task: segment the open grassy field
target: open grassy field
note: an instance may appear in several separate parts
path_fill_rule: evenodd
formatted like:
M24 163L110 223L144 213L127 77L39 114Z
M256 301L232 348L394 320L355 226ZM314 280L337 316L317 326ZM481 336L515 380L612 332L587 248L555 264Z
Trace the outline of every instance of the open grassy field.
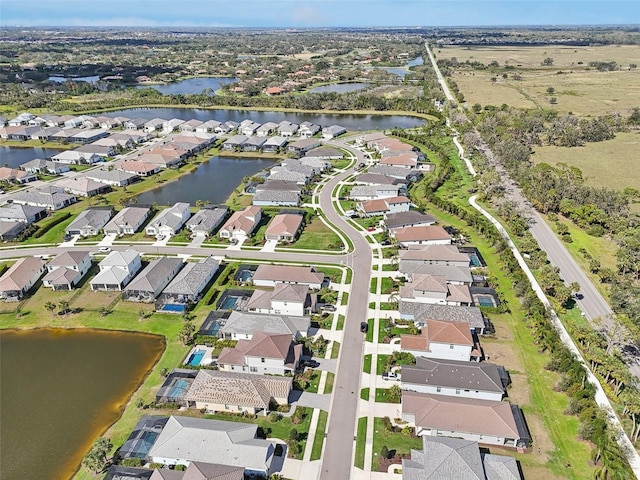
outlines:
M535 147L534 153L531 158L534 163L547 163L551 165L562 163L579 168L582 172L587 184L621 190L627 187L640 189L640 132L636 131L618 133L614 139L595 143L589 143L582 147L573 148L549 146Z
M592 47L545 46L537 47L444 47L435 51L439 59L455 57L460 63L467 60L480 62L486 65L493 61L499 62L499 68L483 70L463 70L457 69L453 77L469 104L498 105L505 103L513 107L532 108L540 107L556 109L561 112L572 112L578 115L599 115L616 111L626 115L631 108L640 104L640 69L630 69L629 64L637 64L640 57L640 46L626 46L613 45ZM588 66L589 62L606 62L615 61L622 69L611 72L600 72ZM548 57L554 58L553 65L542 67L541 62ZM557 104L551 105L549 101L551 97L557 98ZM522 76L521 80L512 79L516 73ZM552 94L546 93L550 86L556 91ZM507 79L502 78L502 73L507 73ZM492 77L497 77L497 81L492 83Z

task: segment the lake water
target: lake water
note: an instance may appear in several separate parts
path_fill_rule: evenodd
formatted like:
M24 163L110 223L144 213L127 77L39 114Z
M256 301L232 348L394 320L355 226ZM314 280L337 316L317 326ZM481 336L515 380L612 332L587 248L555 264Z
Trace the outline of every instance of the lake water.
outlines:
M148 205L155 203L159 205L171 205L177 202L187 202L195 206L197 200L209 201L214 204L224 203L233 191L241 182L245 176L251 176L264 169L273 165L276 161L264 159L254 159L214 156L207 162L202 164L193 172L152 190L140 194L137 198L137 203Z
M217 109L213 110L184 108L131 108L104 113L104 115L112 117L121 116L132 118L141 118L150 120L156 117L166 119L177 118L185 120L196 119L203 121L216 120L221 122L230 121L240 122L245 119L250 119L261 124L268 122L278 123L284 120L299 124L308 121L323 126L338 124L352 131L363 130L382 130L396 127L403 128L411 128L425 124L426 120L416 117L397 115L383 115L306 113L277 112L242 110L231 110Z
M69 80L80 82L92 82L90 83L96 82L100 80L99 76L74 77L73 77L50 76L47 81L58 83L63 83Z
M236 83L238 79L231 77L200 77L196 78L192 78L172 83L159 85L139 85L135 88L152 88L164 94L200 94L203 90L208 89L215 91L219 90L222 86L227 84Z
M35 147L22 148L16 147L0 146L0 165L4 165L6 164L11 168L17 168L22 164L37 158L46 159L58 153L63 150L58 149Z
M409 68L413 66L423 65L424 61L422 55L414 59L409 61L402 67L369 67L369 69L381 68L385 70L385 71L389 73L394 74L403 79L407 73L410 73Z
M366 88L370 85L368 83L360 82L355 82L353 83L344 83L332 84L315 87L309 90L310 93L324 93L329 92L342 93L346 93L361 90Z
M163 352L165 344L163 337L139 334L81 329L41 329L26 331L0 331L0 367L2 394L0 409L0 441L2 446L0 453L1 477L8 479L65 479L71 477L95 439L121 416L121 410L132 393Z

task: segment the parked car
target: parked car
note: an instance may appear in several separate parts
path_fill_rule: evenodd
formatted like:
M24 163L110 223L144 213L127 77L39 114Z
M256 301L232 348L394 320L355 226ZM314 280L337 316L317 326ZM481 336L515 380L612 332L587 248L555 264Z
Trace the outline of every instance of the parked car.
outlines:
M361 322L360 327L360 331L363 333L367 333L368 329L368 323L366 322Z
M332 313L336 311L336 306L331 304L326 304L322 306L321 309L326 312L330 312Z
M400 381L401 379L401 374L393 372L384 372L382 376L383 380L387 380L387 381L391 380Z
M104 246L103 247L99 247L98 250L100 252L110 252L112 248Z
M371 226L367 228L367 231L372 232L376 231L376 227L375 226Z
M318 361L312 359L310 359L303 362L303 366L306 367L312 368L316 368L321 365L320 364Z

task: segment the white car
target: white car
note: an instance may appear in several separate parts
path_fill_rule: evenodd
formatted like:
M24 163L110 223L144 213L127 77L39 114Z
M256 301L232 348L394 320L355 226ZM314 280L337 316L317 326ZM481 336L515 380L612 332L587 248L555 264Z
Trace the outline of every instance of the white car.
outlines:
M108 247L102 246L104 247L99 247L98 250L100 252L110 252L112 248Z

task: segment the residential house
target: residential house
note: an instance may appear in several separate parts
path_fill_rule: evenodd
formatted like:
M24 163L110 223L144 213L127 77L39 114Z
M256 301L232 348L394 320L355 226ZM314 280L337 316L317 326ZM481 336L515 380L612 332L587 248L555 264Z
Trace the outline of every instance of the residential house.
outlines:
M179 129L180 126L186 122L182 119L174 118L170 120L168 120L163 122L163 127L162 127L165 132L172 132Z
M400 287L399 292L399 298L405 301L413 301L423 303L430 303L442 305L461 306L470 306L473 302L468 285L462 284L454 284L448 283L445 277L441 275L421 274L415 273L411 275L411 281ZM432 268L439 266L430 266Z
M183 163L182 159L178 156L165 150L163 151L154 153L148 152L143 154L136 158L136 162L150 164L158 167L158 170L162 169L173 168L178 166Z
M397 155L391 156L385 156L380 159L379 162L380 165L386 165L408 169L412 169L416 168L418 163L416 154L412 152L408 152Z
M320 141L316 139L312 138L305 138L292 142L287 145L287 152L295 154L298 156L302 156L308 151L320 146ZM281 131L280 133L282 136L286 136Z
M303 166L312 168L316 172L319 174L325 172L331 168L331 162L328 160L313 156L311 156L307 155L297 160L298 163ZM287 159L287 162L291 162L292 160Z
M0 207L0 221L8 222L21 223L28 225L44 218L47 215L46 208L12 203Z
M73 251L63 252L58 255L46 265L47 273L43 279L43 285L56 291L61 290L73 290L80 282L88 272L92 265L90 251L77 251Z
M62 130L58 127L44 127L39 130L32 133L30 138L34 140L49 141L55 135L57 134Z
M261 413L266 416L271 409L271 404L288 405L293 382L292 377L283 377L256 375L245 373L210 370L200 370L185 396L188 406L208 413L227 412L255 415Z
M52 186L48 186L37 189L33 189L15 194L13 198L14 203L25 205L36 206L46 208L49 210L59 210L76 202L76 196L64 192L62 188Z
M490 328L482 313L478 307L453 306L449 306L405 301L401 299L398 307L401 319L413 321L418 326L424 326L429 319L451 322L463 322L468 324L470 331L478 335L484 335Z
M65 231L68 235L79 235L85 237L98 235L103 228L111 218L113 211L111 207L105 208L101 208L89 208L81 212L72 223L68 225Z
M132 119L128 120L123 123L124 128L128 130L140 130L144 129L144 127L147 121L146 119L136 118L137 119Z
M109 133L102 129L86 129L78 132L69 138L70 141L74 143L85 144L90 144L102 138L108 137Z
M278 125L278 133L280 136L289 137L293 136L299 129L299 125L290 122L283 119Z
M265 232L265 239L280 242L286 242L291 243L296 239L302 225L304 217L302 214L280 213L275 216L269 224Z
M36 180L37 178L34 173L29 172L22 170L2 166L0 169L0 181L9 184L23 184L31 182Z
M410 353L416 357L421 356L431 358L466 361L479 360L482 355L480 350L470 332L469 325L465 322L446 322L429 319L418 335L401 334L401 351Z
M432 225L437 222L434 217L428 214L423 213L417 210L410 210L406 212L390 213L385 215L384 222L385 225L388 230L393 230L398 228L422 226L427 226Z
M57 175L70 171L69 165L56 162L50 160L40 159L35 159L28 162L23 163L20 167L24 171L36 174L41 173Z
M298 285L279 283L271 290L267 290L255 289L246 306L246 310L251 312L280 315L303 316L312 310L311 296L309 294L309 287L305 285Z
M60 180L55 184L68 193L84 197L89 197L108 192L112 189L109 186L91 179L85 176L78 176L76 177Z
M112 136L100 139L92 143L91 145L102 146L110 147L114 149L114 153L118 153L118 149L123 150L129 150L134 147L135 143L131 137L127 136L120 136L112 135Z
M402 193L406 193L406 189L400 185L396 184L380 184L378 185L356 185L351 188L351 192L349 194L349 198L356 201L362 201L380 199L399 197Z
M229 121L222 123L214 127L214 132L217 134L225 134L234 131L238 128L239 123L232 121Z
M42 276L46 270L44 261L36 257L24 257L15 262L0 278L0 296L5 302L21 300L24 296Z
M99 156L93 153L86 153L81 151L73 150L66 150L52 156L51 159L56 162L60 163L71 164L93 164L102 161L102 157Z
M117 168L122 171L140 176L141 177L146 177L157 173L161 171L162 165L155 163L150 163L139 161L125 161L120 163L119 163Z
M260 124L251 120L245 120L240 123L238 128L239 132L244 135L248 137L255 135L257 131L260 126Z
M22 233L27 229L27 224L22 222L6 221L0 219L0 241L13 241L17 240Z
M161 257L152 261L128 284L124 290L123 297L125 301L152 303L175 277L183 266L182 259L175 257Z
M278 129L278 124L277 124L273 122L266 122L258 127L255 133L259 136L268 136Z
M395 239L398 245L402 247L408 247L411 245L444 245L452 243L452 237L447 233L445 229L440 226L433 225L427 226L404 227L393 230L389 232L390 236Z
M224 225L221 228L218 233L219 237L225 239L233 239L238 240L250 236L259 224L262 217L262 209L257 206L249 206L243 210L234 212Z
M111 134L109 138L117 140L131 140L134 144L139 144L149 140L150 136L149 134L139 130L125 130L115 133Z
M229 210L227 207L217 207L213 209L205 208L201 209L192 216L186 223L186 227L191 233L192 237L207 237L215 231L222 223L228 214Z
M445 395L496 401L501 401L506 394L506 388L509 382L509 377L504 367L489 363L481 362L473 362L417 357L415 365L406 365L402 367L402 389L422 393L437 395Z
M190 119L192 120L187 121L179 126L179 127L180 132L194 132L199 131L196 129L204 123L200 120L194 119ZM205 132L210 131L208 127L201 131Z
M506 402L425 394L416 392L404 391L402 395L402 419L414 425L418 436L438 436L459 438L476 442L487 445L527 448L532 441L521 411L517 405L513 405Z
M386 214L402 212L408 212L412 204L410 200L407 197L399 196L397 197L392 197L388 198L371 200L357 204L356 209L362 216L367 217L377 216Z
M164 129L163 128L163 126L166 121L166 120L159 118L155 118L153 119L148 121L144 123L143 130L146 132L153 132Z
M344 155L343 152L333 147L322 146L309 150L305 156L305 158L312 158L324 160L335 160L343 158Z
M260 264L254 273L252 281L255 286L266 287L275 287L276 284L280 283L297 284L306 285L310 288L315 289L320 289L328 284L328 278L321 272L316 271L313 267L276 265Z
M429 436L422 436L423 441L422 450L411 450L411 458L402 458L402 480L522 480L517 461L511 457L485 453L481 453L478 443L474 441L456 438Z
M294 344L289 334L270 334L263 332L255 332L250 340L239 340L234 348L224 347L218 358L218 366L221 371L228 371L245 372L255 374L282 375L291 375L298 369L302 353L302 344Z
M121 251L112 251L99 264L99 272L90 282L92 291L122 291L125 286L132 280L141 267L141 260L138 252L132 249Z
M97 182L112 186L122 187L133 183L139 180L139 176L138 175L120 170L108 170L100 169L98 170L93 170L84 175L88 178Z
M218 338L236 340L250 340L256 331L275 334L289 334L292 339L296 340L302 337L307 337L310 326L310 318L307 316L295 316L280 314L267 314L232 311L218 331Z
M373 186L381 186L398 185L402 186L406 188L406 181L402 179L398 179L390 176L372 173L363 173L356 176L354 180L353 180L355 184L359 184Z
M308 183L311 177L311 173L306 173L295 171L283 166L279 166L277 167L273 167L269 176L269 180L276 180L290 182L294 182L302 186Z
M418 261L413 262L409 261L405 261L403 266L398 269L407 279L413 282L416 276L425 275L429 275L444 278L447 284L454 285L462 285L471 286L473 282L473 278L469 266L461 266L441 264L432 264L422 263ZM446 247L438 245L437 247Z
M242 150L247 151L254 152L262 150L262 146L266 143L267 139L266 137L256 136L250 136L242 146Z
M210 256L195 262L188 262L163 291L159 299L162 304L180 304L197 303L205 289L219 268L220 262Z
M77 134L83 130L76 128L64 128L50 136L50 140L65 143L77 143L73 141L73 137Z
M262 146L262 151L265 153L278 153L284 149L288 141L286 137L280 136L269 137L266 141Z
M242 148L245 143L247 142L248 138L246 135L234 135L222 143L221 149L225 151L234 151Z
M74 150L78 152L89 155L93 154L99 156L103 162L106 159L115 155L115 147L111 146L96 145L94 141L94 143L82 145Z
M214 120L207 120L209 121L204 122L197 126L196 126L194 131L199 132L205 133L210 132L214 132L216 128L220 126L221 122Z
M106 235L133 235L142 226L151 213L151 209L147 207L125 207L114 216L113 219L104 226L103 230Z
M190 417L171 416L164 426L148 451L148 460L166 465L188 465L192 462L214 463L244 468L246 477L266 477L271 474L275 451L275 442L257 437L258 425L226 421L202 419ZM147 444L151 442L147 438Z
M16 126L25 125L29 123L29 121L35 118L35 115L32 114L27 112L23 112L17 116L12 119L9 120L8 123L9 126Z
M322 134L323 138L329 140L337 137L343 134L347 131L344 127L337 125L331 125L333 126L326 127L322 129Z
M470 260L468 254L459 251L457 246L453 245L428 245L412 247L407 250L403 250L399 252L400 267L401 271L407 271L416 269L412 265L437 265L452 266L464 268L469 268Z
M178 202L171 207L163 210L155 217L151 221L146 227L146 235L153 236L173 236L182 228L191 215L189 204L184 202Z
M310 138L316 135L322 129L319 125L306 121L301 123L298 132L299 136L305 138Z

